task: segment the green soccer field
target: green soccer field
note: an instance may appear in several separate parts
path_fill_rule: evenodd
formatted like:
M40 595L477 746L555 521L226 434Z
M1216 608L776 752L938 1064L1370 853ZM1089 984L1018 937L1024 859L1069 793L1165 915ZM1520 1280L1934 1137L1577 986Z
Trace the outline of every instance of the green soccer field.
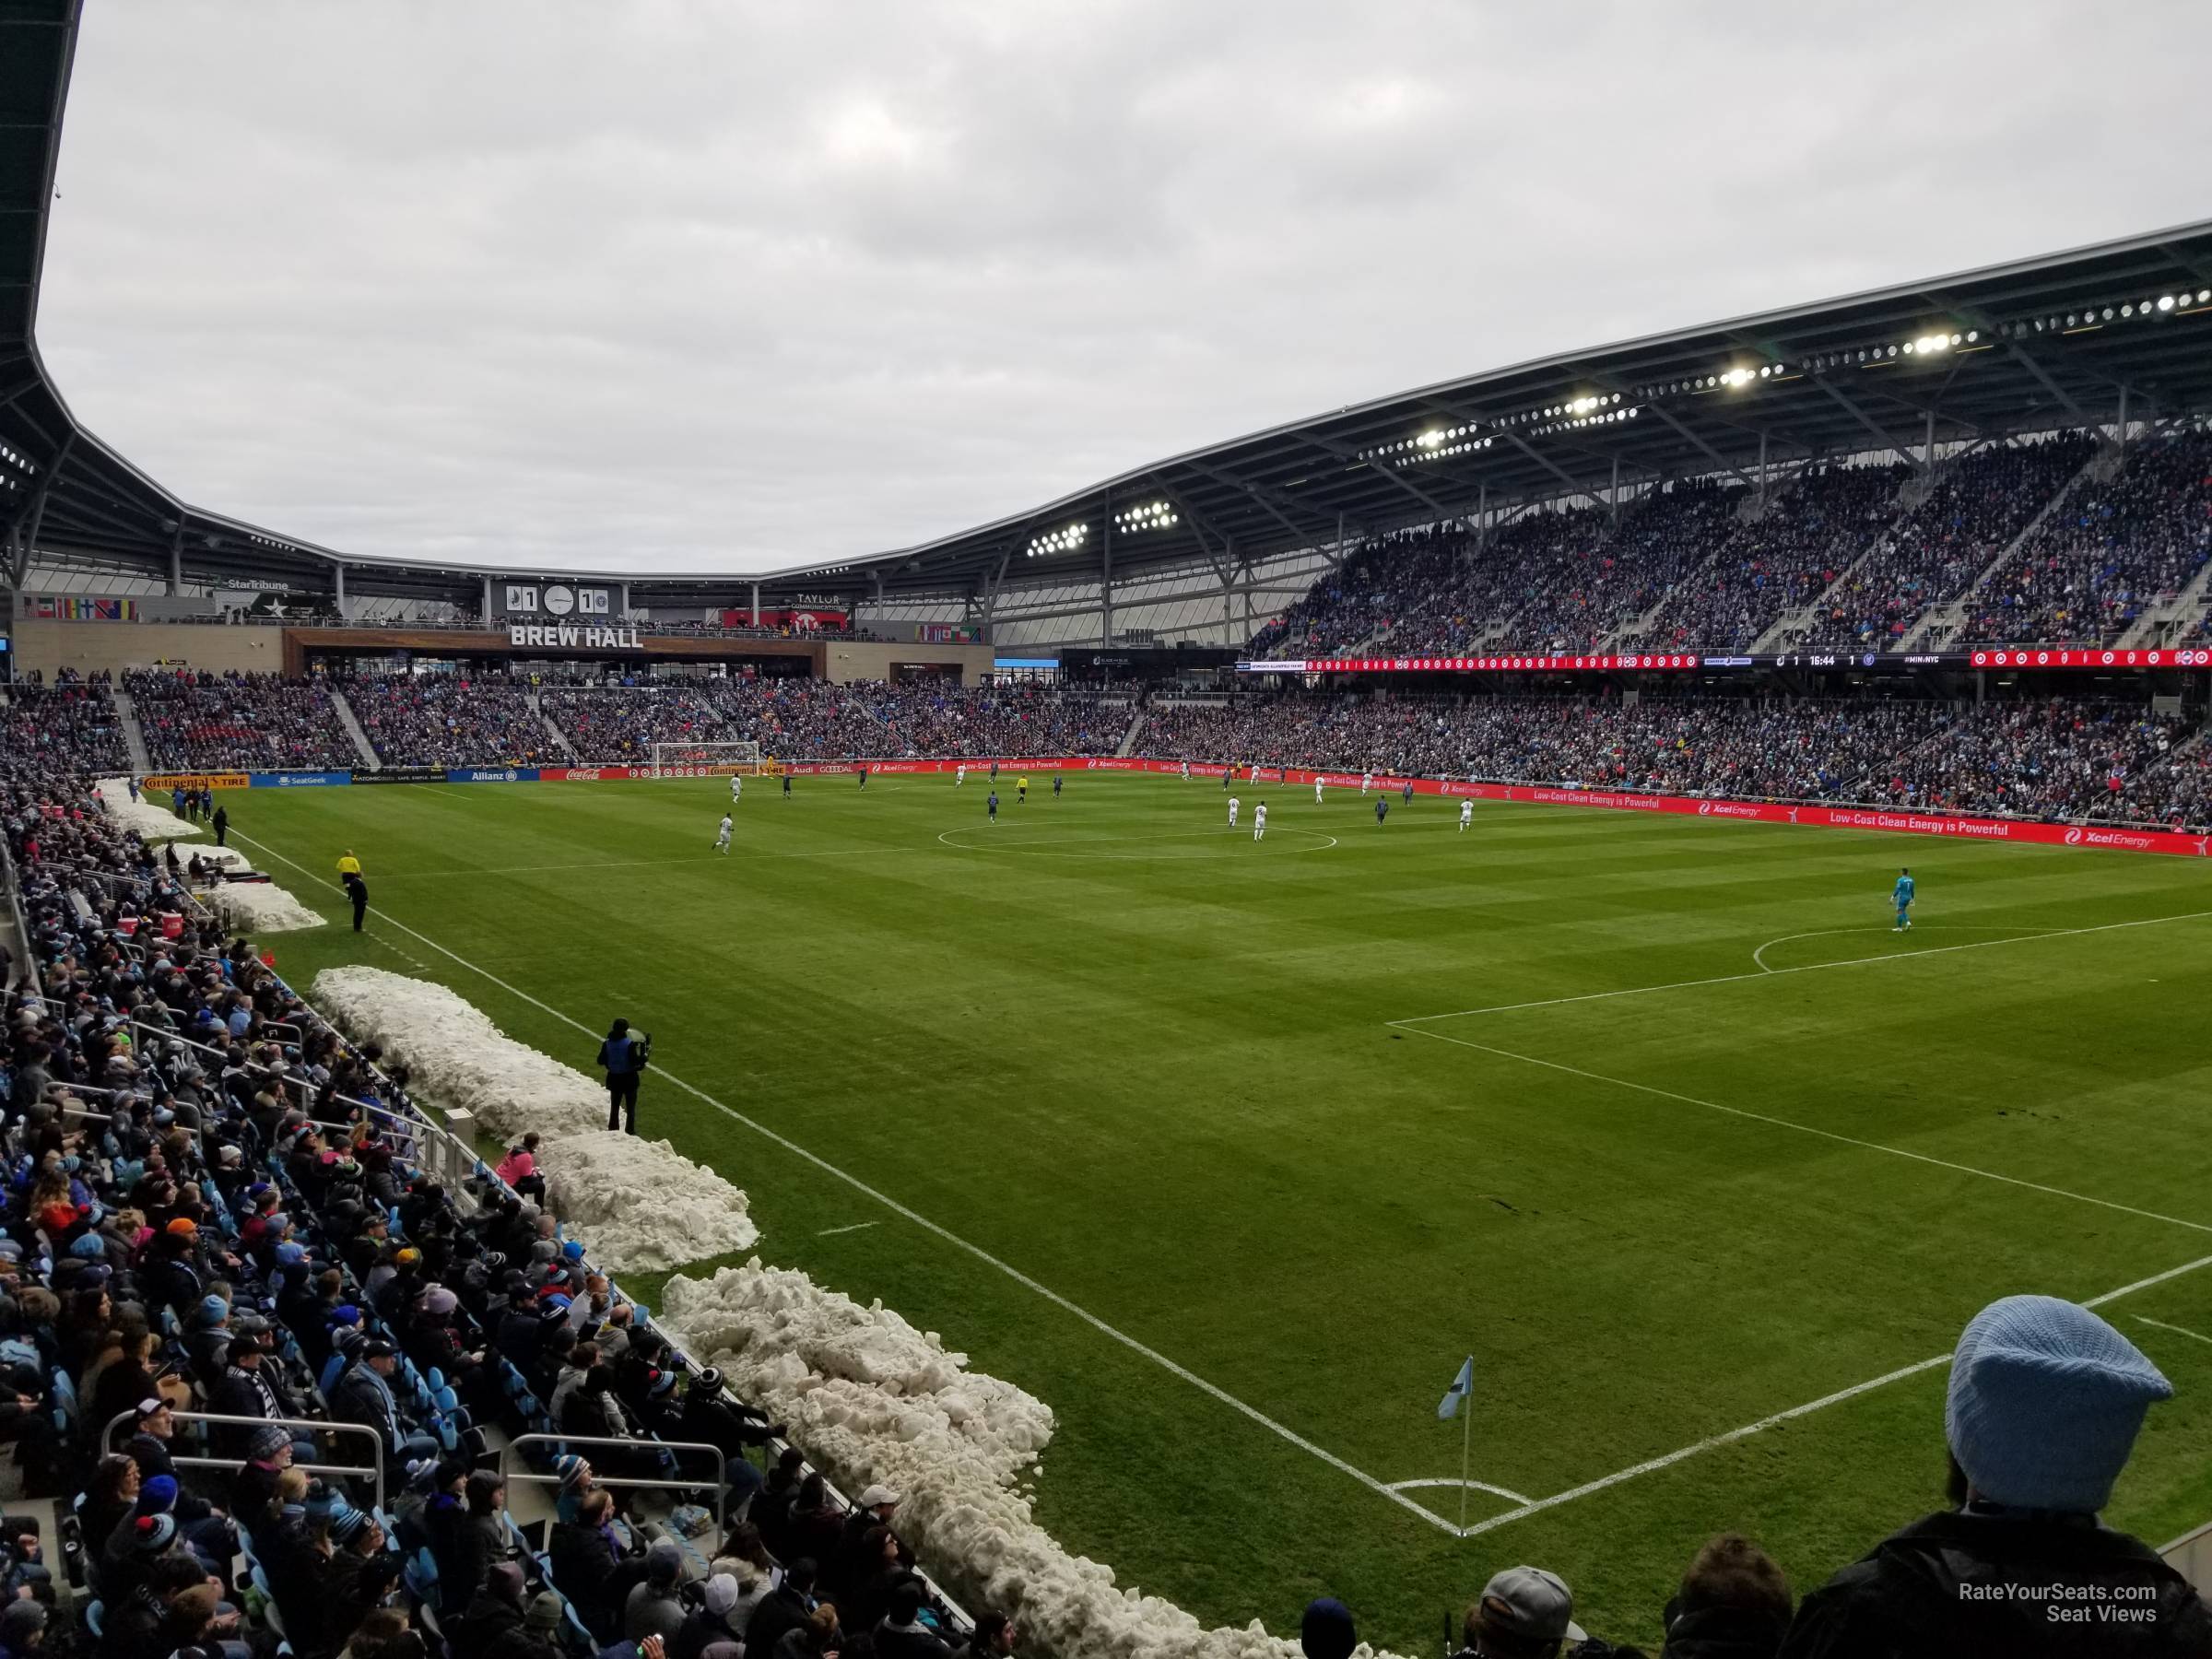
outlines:
M1700 1542L1728 1527L1763 1542L1803 1591L1940 1498L1945 1356L1975 1309L2016 1290L2111 1300L2102 1310L2170 1374L2181 1397L2156 1410L2107 1519L2160 1543L2212 1514L2212 1193L2206 1182L2212 866L2185 860L1548 807L1482 805L1462 835L1455 803L1419 798L1379 826L1357 792L1241 787L1272 807L1265 842L1227 831L1218 783L1078 773L1056 802L1042 773L989 825L982 782L906 776L748 783L730 855L711 852L723 782L261 791L229 796L235 840L332 918L345 913L326 877L347 846L363 858L376 904L368 938L339 926L270 941L288 978L353 960L443 981L521 1038L588 1070L606 1021L626 1014L656 1038L640 1122L748 1191L769 1258L895 1309L1055 1407L1038 1512L1065 1544L1206 1618L1292 1631L1309 1596L1341 1595L1371 1641L1418 1653L1496 1568L1528 1560L1562 1572L1593 1631L1655 1644L1660 1606ZM1439 1396L1473 1353L1471 1536L1458 1522L1463 1426L1437 1420ZM911 1211L891 1208L670 1083L673 1075ZM1919 879L1916 927L1893 936L1887 899L1900 863Z

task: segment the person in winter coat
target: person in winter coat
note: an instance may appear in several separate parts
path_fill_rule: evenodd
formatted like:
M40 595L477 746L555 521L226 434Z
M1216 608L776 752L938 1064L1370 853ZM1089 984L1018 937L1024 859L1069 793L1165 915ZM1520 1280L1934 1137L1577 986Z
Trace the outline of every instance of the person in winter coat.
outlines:
M595 1487L581 1500L577 1519L556 1521L550 1538L551 1574L594 1640L603 1645L618 1641L627 1597L644 1574L643 1556L632 1556L615 1525L615 1501L610 1490Z
M1663 1615L1666 1635L1661 1659L1773 1659L1788 1630L1792 1615L1792 1594L1783 1571L1753 1543L1736 1534L1718 1535L1701 1548L1686 1571L1677 1595L1667 1603Z
M684 1559L682 1548L673 1539L658 1539L647 1549L644 1577L630 1589L625 1601L621 1634L625 1640L638 1643L652 1636L674 1640L686 1616L681 1596Z
M1914 1522L1805 1598L1780 1651L1783 1659L1945 1659L1966 1653L2053 1659L2077 1654L2110 1659L2212 1653L2212 1614L2185 1579L2143 1542L2098 1523L2150 1406L2172 1396L2171 1383L2123 1334L2088 1309L2047 1296L2012 1296L1988 1305L1965 1327L1953 1357L1945 1406L1954 1507ZM2097 1606L2126 1608L2128 1621L2095 1617Z
M542 1206L547 1202L547 1180L536 1169L535 1159L542 1138L535 1131L525 1135L520 1142L510 1147L494 1172L498 1179L521 1196L532 1198Z
M910 1576L892 1593L888 1610L873 1630L877 1659L953 1659L954 1651L933 1628L921 1620L924 1595L920 1583Z
M818 1567L811 1556L789 1559L782 1581L756 1608L746 1633L749 1650L756 1654L771 1654L784 1634L803 1624L814 1610Z
M830 1659L840 1652L841 1632L837 1609L830 1604L824 1603L818 1606L806 1622L787 1631L781 1637L769 1659Z
M457 1623L444 1625L452 1650L456 1653L488 1654L508 1633L520 1630L524 1623L525 1582L522 1567L512 1562L502 1562L491 1568L464 1606ZM442 1576L440 1588L443 1605L450 1608L456 1605Z
M688 1613L673 1641L668 1645L669 1659L700 1659L707 1648L714 1643L742 1640L742 1632L731 1625L730 1617L741 1597L735 1578L719 1573L706 1580L700 1605Z
M303 1418L304 1410L265 1358L269 1345L267 1336L241 1332L231 1341L228 1363L210 1397L209 1411L217 1415L268 1419ZM216 1437L220 1455L247 1456L255 1432L248 1428L218 1426Z
M680 1415L670 1428L671 1438L715 1445L724 1457L732 1512L743 1512L744 1501L761 1488L765 1477L747 1457L747 1448L783 1438L787 1425L770 1422L763 1414L735 1404L725 1396L720 1370L710 1368L700 1371L685 1387Z

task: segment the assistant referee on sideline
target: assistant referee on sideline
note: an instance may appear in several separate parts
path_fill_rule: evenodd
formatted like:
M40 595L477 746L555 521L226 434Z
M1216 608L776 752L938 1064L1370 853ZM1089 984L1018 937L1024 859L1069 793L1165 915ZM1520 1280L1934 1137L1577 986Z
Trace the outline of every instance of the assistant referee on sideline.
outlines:
M369 895L359 862L349 848L336 864L341 882L351 902L353 911L353 932L364 932L364 920L368 904Z

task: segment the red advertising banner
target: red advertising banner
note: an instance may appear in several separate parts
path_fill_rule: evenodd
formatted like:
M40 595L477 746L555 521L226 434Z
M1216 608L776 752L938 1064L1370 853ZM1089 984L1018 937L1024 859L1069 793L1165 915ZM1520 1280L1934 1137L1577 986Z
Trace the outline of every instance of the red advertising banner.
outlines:
M825 629L844 629L848 627L849 612L826 608L807 609L772 609L764 607L759 611L757 624L749 608L726 609L721 612L721 625L725 628L789 628L798 632L808 633Z

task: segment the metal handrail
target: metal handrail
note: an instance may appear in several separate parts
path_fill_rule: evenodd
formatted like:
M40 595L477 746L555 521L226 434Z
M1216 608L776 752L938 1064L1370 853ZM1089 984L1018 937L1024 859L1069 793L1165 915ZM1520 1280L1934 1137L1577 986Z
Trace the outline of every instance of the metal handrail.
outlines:
M502 1481L521 1480L530 1484L559 1484L559 1474L511 1469L510 1456L529 1443L572 1447L601 1447L633 1453L641 1447L665 1449L672 1452L706 1452L713 1460L716 1492L715 1520L718 1526L726 1528L728 1489L725 1453L711 1442L691 1442L654 1438L631 1440L613 1437L592 1437L532 1431L512 1439L500 1450L499 1469ZM603 1477L594 1470L594 1483L610 1487L665 1488L701 1484L673 1477Z
M173 1418L181 1422L199 1422L250 1427L277 1427L315 1433L324 1431L365 1436L371 1443L373 1457L369 1467L296 1463L292 1465L312 1474L357 1477L369 1473L374 1480L374 1509L382 1512L385 1496L382 1440L375 1430L364 1425L335 1420L257 1418L198 1412L171 1407ZM250 1459L172 1455L171 1461L180 1467L241 1469ZM117 1414L102 1428L99 1443L103 1453L113 1450L112 1436L116 1427L137 1420L135 1407Z

